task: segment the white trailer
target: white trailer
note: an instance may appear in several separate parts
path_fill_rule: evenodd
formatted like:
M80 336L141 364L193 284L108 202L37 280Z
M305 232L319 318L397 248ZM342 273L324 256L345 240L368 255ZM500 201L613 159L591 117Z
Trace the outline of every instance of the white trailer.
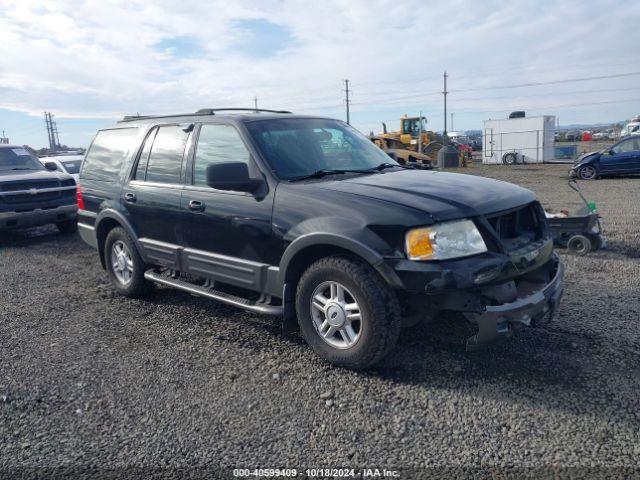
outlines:
M503 164L503 156L510 152L517 152L519 158L523 158L525 163L542 163L554 160L554 148L555 116L543 115L545 116L526 117L507 119L485 120L483 132L483 164Z

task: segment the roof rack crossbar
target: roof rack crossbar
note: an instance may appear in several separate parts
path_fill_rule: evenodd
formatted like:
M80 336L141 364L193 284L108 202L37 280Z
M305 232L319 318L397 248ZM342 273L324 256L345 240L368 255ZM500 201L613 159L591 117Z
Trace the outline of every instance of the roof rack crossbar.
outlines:
M256 108L204 108L206 109L201 109L196 112L198 114L215 114L215 112L228 111L238 111L257 112L261 112L283 114L291 114L292 112L284 110L259 109Z
M282 114L291 114L292 112L284 110L254 109L256 108L220 108L216 109L204 108L206 109L201 109L194 113L175 114L163 115L130 115L124 116L122 120L118 123L140 120L159 118L171 118L191 116L196 116L215 115L215 112L228 112L235 111L256 112L260 112Z

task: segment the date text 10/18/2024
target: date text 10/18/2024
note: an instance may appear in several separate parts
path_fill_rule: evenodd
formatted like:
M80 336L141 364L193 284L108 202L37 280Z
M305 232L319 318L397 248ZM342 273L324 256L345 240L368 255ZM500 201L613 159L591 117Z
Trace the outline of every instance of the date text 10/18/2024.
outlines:
M334 469L330 468L294 469L287 468L283 469L271 468L261 468L257 469L233 469L233 476L241 478L260 477L270 478L283 477L294 477L303 476L309 478L323 478L327 477L340 478L400 478L400 473L396 470L381 469L375 468L353 469L344 468Z

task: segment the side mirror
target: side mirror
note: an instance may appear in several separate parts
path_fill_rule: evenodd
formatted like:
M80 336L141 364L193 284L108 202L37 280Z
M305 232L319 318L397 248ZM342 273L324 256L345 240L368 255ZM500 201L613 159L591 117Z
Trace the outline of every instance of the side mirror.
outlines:
M58 169L58 167L56 163L54 162L49 162L51 161L44 163L45 168L49 171L57 171Z
M609 155L611 156L615 155L615 151L613 149L609 149L608 152Z
M259 179L254 179L250 178L247 164L243 162L225 162L223 163L211 164L207 166L206 173L206 181L208 186L214 189L247 192L254 192L262 185L263 181Z

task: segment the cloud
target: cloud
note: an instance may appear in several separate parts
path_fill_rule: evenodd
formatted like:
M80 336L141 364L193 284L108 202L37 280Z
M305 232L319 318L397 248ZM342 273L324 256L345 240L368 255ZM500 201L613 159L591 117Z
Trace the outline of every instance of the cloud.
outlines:
M449 70L451 89L540 81L599 73L631 71L639 67L637 48L640 38L635 22L640 15L640 4L629 4L623 8L606 1L514 2L455 0L435 3L416 0L327 0L311 3L299 0L150 2L138 1L62 1L8 0L0 2L0 108L37 114L50 109L59 117L116 118L124 114L194 111L201 107L249 105L256 94L261 106L337 115L342 112L342 79L351 78L353 85L354 117L361 117L362 129L377 128L380 120L396 119L401 108L424 109L438 122L442 71ZM578 102L573 90L611 88L609 93L589 94L588 100L623 100L637 83L637 76L589 85L542 88L450 96L452 109L483 111L518 105L534 110L559 99L544 93L568 92L559 105ZM622 107L611 104L597 111L623 112Z

